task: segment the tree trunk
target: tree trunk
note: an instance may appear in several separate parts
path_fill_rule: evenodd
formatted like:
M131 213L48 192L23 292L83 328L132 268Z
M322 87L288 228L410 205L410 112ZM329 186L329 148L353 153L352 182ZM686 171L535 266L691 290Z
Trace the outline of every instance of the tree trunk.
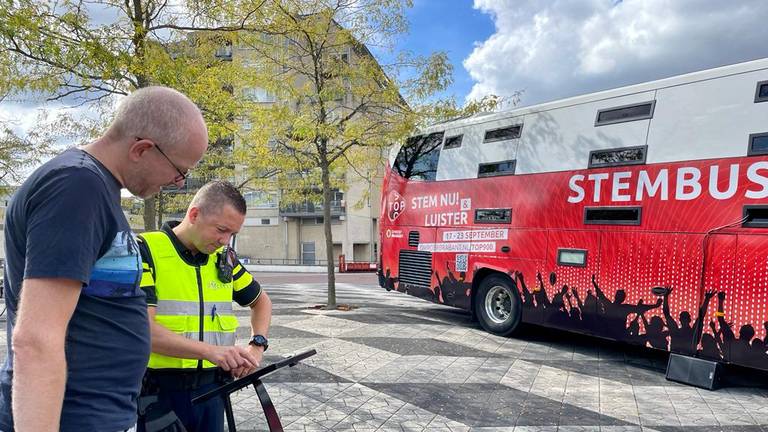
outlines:
M144 199L144 211L143 215L144 223L144 227L146 231L152 231L157 229L155 224L156 218L156 200L154 196Z
M323 213L324 229L326 248L328 283L328 290L327 309L336 309L335 277L334 266L334 260L333 243L331 225L331 195L330 168L328 162L324 160L321 167L322 173L323 201Z

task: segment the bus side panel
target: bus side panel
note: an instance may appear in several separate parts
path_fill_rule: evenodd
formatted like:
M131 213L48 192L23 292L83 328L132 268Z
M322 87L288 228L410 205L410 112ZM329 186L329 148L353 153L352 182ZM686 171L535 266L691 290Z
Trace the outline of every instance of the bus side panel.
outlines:
M722 334L717 327L721 316L727 322L732 321L735 286L736 265L737 235L733 234L714 234L706 237L706 249L704 279L704 287L700 310L702 320L698 322L698 316L691 312L692 319L697 320L696 326L701 328L701 336L698 340L697 355L703 358L719 361L729 361L729 345L724 344Z
M495 248L495 252L478 252L470 254L469 259L471 267L476 271L485 268L507 274L514 282L520 296L523 308L522 321L539 324L543 323L543 315L536 305L531 293L535 287L536 275L544 271L548 239L546 230L536 229L495 228L491 226L475 226L472 231L472 238L473 250L484 251Z
M601 276L595 288L599 304L598 312L603 322L602 335L614 339L663 350L669 350L671 338L673 347L692 347L694 335L689 323L679 319L681 313L687 312L689 316L696 316L700 302L703 236L674 233L631 233L607 232L602 234L601 261ZM667 294L655 294L654 290L668 289Z
M546 259L546 272L536 274L536 290L533 296L536 301L536 307L542 310L544 324L579 332L595 334L602 324L595 321L597 304L591 280L599 274L600 258L600 233L596 231L549 231L548 236L548 253ZM584 265L569 265L564 262L558 265L560 252L584 253L585 257Z
M436 281L436 290L440 303L468 310L470 309L471 279L468 269L471 243L470 238L471 230L467 227L456 227L454 228L437 228L436 240L437 251L433 253L433 269Z
M768 328L768 235L738 235L736 274L736 282L733 286L733 301L726 304L725 316L719 322L719 329L723 336L723 343L729 343L730 362L762 369L768 369L768 354L766 354L766 332Z

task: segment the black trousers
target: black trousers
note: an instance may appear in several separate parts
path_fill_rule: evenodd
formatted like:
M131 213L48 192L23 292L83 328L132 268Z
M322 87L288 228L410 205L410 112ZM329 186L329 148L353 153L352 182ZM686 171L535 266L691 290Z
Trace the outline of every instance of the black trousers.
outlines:
M220 398L215 398L201 404L192 405L191 400L220 386L227 381L218 378L215 382L210 382L191 386L178 384L184 379L174 380L164 375L162 380L154 380L149 373L145 380L145 384L141 394L151 394L157 396L157 401L150 409L160 412L173 411L183 425L187 432L223 432L225 419L224 404ZM136 432L161 432L159 431L148 431L141 415L140 416ZM169 428L168 432L180 430L177 428Z

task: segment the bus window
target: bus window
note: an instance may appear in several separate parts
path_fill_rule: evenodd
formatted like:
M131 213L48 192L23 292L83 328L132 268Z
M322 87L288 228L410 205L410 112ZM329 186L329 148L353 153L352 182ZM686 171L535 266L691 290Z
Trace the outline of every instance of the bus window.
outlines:
M604 125L652 118L653 116L655 101L651 101L643 103L601 110L598 111L595 126L600 126Z
M521 134L522 125L516 125L508 127L488 130L485 133L483 142L486 143L520 138Z
M453 136L445 138L445 142L443 146L443 150L457 148L461 147L462 140L463 136L463 134L461 135Z
M768 81L762 81L757 84L757 88L756 92L755 101L756 103L760 102L764 102L768 101Z
M758 134L751 134L749 137L749 142L748 155L763 155L768 154L768 133L762 133Z
M415 180L434 181L436 177L441 145L443 140L443 132L439 132L426 135L421 135L408 138L396 157L394 168L399 175L407 179Z
M742 223L742 227L763 228L768 227L768 206L762 205L748 205L743 207L744 222Z
M486 177L508 175L513 175L515 171L516 160L509 160L505 161L490 163L485 163L479 164L478 177Z
M641 219L641 207L630 207L623 206L619 207L599 207L585 208L584 224L615 225L640 225Z
M502 208L498 208L496 209L475 209L475 215L474 222L477 224L511 223L511 208L500 209Z
M588 168L593 168L609 166L644 164L646 161L647 146L640 146L636 147L629 147L617 149L605 150L596 150L590 152Z

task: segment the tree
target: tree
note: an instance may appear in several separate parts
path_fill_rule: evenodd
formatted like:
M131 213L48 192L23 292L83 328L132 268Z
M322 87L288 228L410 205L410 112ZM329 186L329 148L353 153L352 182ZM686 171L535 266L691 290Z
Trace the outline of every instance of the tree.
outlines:
M234 122L243 108L232 89L247 84L248 75L242 72L242 63L228 61L226 50L239 29L257 30L260 25L252 18L264 16L256 13L264 1L241 1L221 2L203 1L178 4L153 0L65 0L54 2L42 2L31 0L15 0L0 3L0 89L23 98L37 98L85 107L96 116L82 120L92 122L91 134L96 133L107 123L113 112L115 99L135 89L154 84L160 84L175 88L185 93L200 106L208 123L211 143L216 143L233 135L238 130ZM155 199L148 199L144 207L144 222L147 229L155 229ZM227 154L227 149L213 147L206 158L217 159ZM230 165L213 164L217 174ZM89 137L79 136L79 141Z
M263 172L265 166L282 167L272 180L284 191L282 201L322 197L328 280L327 308L336 308L331 209L332 191L344 183L346 171L353 169L365 177L382 169L386 149L405 138L418 125L435 119L492 107L498 99L490 98L470 106L468 111L457 106L454 100L435 99L435 95L450 86L452 69L444 52L421 58L404 52L395 54L392 62L379 64L367 47L391 48L396 37L408 30L404 12L411 2L398 0L268 0L266 9L270 14L267 28L259 34L243 32L238 41L238 53L252 66L257 93L248 122L256 126L245 138L239 150L247 172ZM275 103L264 106L264 100Z

